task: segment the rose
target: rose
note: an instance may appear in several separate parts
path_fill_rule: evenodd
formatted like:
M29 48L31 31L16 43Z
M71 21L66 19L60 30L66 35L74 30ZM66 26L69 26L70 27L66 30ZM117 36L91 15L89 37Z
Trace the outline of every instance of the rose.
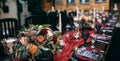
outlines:
M31 43L28 44L29 47L28 52L32 53L30 54L35 54L38 50L38 49L37 45L35 45Z
M44 37L41 35L40 34L37 38L38 43L42 43L44 41Z
M54 44L58 43L59 39L58 37L54 36L53 35L53 40Z
M40 35L46 35L48 33L48 29L42 29L41 28Z

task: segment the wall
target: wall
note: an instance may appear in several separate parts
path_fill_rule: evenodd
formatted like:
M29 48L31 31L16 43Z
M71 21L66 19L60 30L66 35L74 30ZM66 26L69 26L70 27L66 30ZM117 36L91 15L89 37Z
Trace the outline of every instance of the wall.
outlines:
M7 5L9 8L9 12L8 13L4 13L1 7L0 10L0 18L17 18L17 11L16 0L12 1L8 1L4 4Z
M62 4L59 5L55 4L55 8L58 9L65 10L63 9L68 10L73 10L73 12L76 8L77 5L81 10L93 10L93 8L95 8L99 10L103 9L102 8L103 5L105 9L105 10L109 10L109 0L105 0L107 1L105 2L96 3L95 0L89 0L91 1L87 4L81 4L80 5L79 0L75 0L74 4L68 5L66 4L66 0L62 0Z
M94 7L101 10L102 8L103 5L105 9L105 10L109 10L109 0L105 1L107 2L101 3L95 3L94 0L90 0L90 3L88 4L81 4L80 5L79 0L75 0L75 4L71 5L67 5L66 3L66 0L62 0L62 4L59 5L55 4L55 8L58 9L64 10L62 9L71 10L75 10L77 5L81 10L93 10ZM0 7L0 18L17 18L18 17L17 12L16 0L10 0L6 2L6 5L9 6L9 13L3 13L2 9ZM29 16L30 16L30 14L27 10L27 4L22 2L21 2L23 5L23 12L19 15L21 15L21 25L24 25L24 19ZM44 11L49 11L47 10L51 9L52 5L53 5L52 2L47 2L47 0L43 0L43 7Z
M20 13L21 25L24 25L25 23L25 18L29 17L30 15L31 17L31 14L28 10L28 6L27 1L19 1L21 5L22 3L22 12Z

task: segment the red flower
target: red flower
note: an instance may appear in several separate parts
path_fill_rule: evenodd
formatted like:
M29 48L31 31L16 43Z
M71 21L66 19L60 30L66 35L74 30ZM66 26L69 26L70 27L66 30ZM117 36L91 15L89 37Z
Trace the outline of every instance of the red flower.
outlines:
M41 35L40 34L37 38L38 43L42 43L44 41L44 37Z
M46 35L48 32L47 33L48 29L41 29L40 35Z
M59 38L55 36L53 36L53 40L54 44L58 42L59 40Z

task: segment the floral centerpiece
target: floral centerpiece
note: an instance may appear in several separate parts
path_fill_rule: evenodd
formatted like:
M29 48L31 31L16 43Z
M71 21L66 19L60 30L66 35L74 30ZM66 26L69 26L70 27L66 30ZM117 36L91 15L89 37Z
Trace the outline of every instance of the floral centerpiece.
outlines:
M30 60L34 61L39 60L43 60L41 59L45 57L42 56L47 56L48 60L49 59L53 58L53 55L57 53L57 52L60 48L59 40L63 39L61 37L61 35L59 31L57 31L53 32L49 27L51 25L47 24L43 24L45 25L30 25L29 28L27 28L23 27L22 31L20 31L17 37L18 37L16 41L14 42L13 51L11 54L12 58L25 58L26 60Z

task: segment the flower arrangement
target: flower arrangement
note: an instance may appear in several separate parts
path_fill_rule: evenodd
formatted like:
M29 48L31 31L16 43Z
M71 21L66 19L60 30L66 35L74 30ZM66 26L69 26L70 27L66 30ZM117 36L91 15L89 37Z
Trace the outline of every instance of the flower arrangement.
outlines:
M35 61L36 59L35 57L39 56L37 55L41 55L44 53L42 52L48 51L52 53L53 55L57 53L55 52L58 51L60 49L59 40L61 40L61 35L59 31L57 31L53 32L49 27L50 25L48 24L44 24L46 25L30 25L30 26L29 28L25 28L25 27L21 30L23 31L20 31L17 37L18 37L16 42L14 42L13 51L13 53L11 54L13 57L14 58L25 58L25 56L28 60L32 60Z

